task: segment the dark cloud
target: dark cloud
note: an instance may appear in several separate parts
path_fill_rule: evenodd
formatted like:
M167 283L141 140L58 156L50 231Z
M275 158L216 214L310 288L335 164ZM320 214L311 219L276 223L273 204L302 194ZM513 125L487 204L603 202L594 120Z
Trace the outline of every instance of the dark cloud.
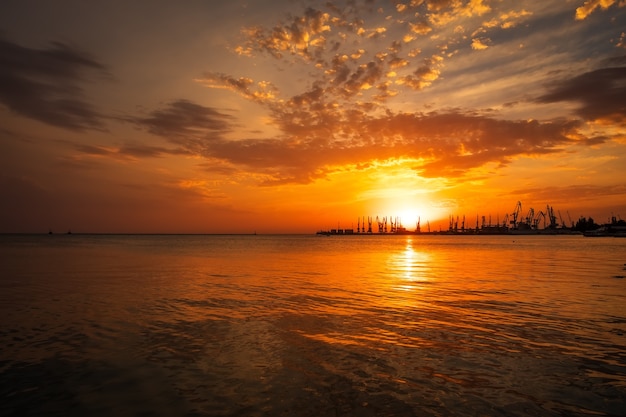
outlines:
M146 129L151 133L165 138L171 142L182 146L186 149L196 153L202 153L209 142L219 140L226 133L232 130L234 117L220 112L213 108L202 106L187 100L177 100L167 104L166 108L152 111L148 117L127 118L126 120Z
M153 157L151 158L162 157L168 155L189 155L191 152L179 148L173 149L161 147L136 144L132 145L128 144L119 148L117 152L122 155L127 155L131 157L140 158Z
M174 149L162 147L137 144L126 144L120 147L109 147L79 144L78 144L73 147L80 153L88 156L103 157L107 157L119 159L146 158L154 158L163 157L169 155L187 155L191 154L189 151L178 148Z
M342 86L340 93L342 95L346 98L351 98L363 90L369 88L378 82L382 77L384 75L382 66L379 63L372 61L359 67L352 73L348 79Z
M579 102L582 106L578 109L577 114L587 120L598 121L605 121L626 127L626 66L600 69L582 74L573 78L565 80L557 84L546 94L538 98L536 102L545 103L551 103L565 101Z
M79 85L83 80L85 73L92 72L107 74L104 66L86 54L61 43L52 43L47 49L30 49L0 38L0 102L16 113L52 125L72 130L103 129L103 116L89 103L83 97L82 90Z

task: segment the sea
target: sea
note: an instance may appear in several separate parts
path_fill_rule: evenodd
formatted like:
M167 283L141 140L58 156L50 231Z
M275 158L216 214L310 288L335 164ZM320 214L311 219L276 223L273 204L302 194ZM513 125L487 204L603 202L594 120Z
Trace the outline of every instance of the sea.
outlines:
M343 236L288 235L4 235L0 236L0 416L591 416L626 416L626 239L575 235L537 236L363 235Z

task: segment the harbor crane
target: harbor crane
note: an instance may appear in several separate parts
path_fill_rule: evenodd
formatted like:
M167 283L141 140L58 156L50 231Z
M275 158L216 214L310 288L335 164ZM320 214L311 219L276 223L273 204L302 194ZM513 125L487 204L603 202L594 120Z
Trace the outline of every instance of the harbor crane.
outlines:
M525 220L528 225L530 226L534 223L533 222L535 215L534 208L531 207L528 212Z
M376 221L378 225L378 233L387 233L387 224L388 222L387 217L383 217L381 220L377 215L376 220Z
M574 227L574 223L571 218L569 211L568 209L567 214L571 227L573 228Z
M543 219L543 226L544 230L546 226L545 213L542 211L540 211L535 218L533 222L533 227L534 229L538 229L538 225L540 220Z
M518 223L518 219L522 209L522 206L521 201L518 201L516 205L515 209L512 214L512 219L510 222L511 225L513 225L513 228L517 228Z
M556 216L554 213L554 210L551 206L547 205L546 210L547 210L546 215L548 216L549 222L549 227L552 228L556 228L558 224L557 225Z

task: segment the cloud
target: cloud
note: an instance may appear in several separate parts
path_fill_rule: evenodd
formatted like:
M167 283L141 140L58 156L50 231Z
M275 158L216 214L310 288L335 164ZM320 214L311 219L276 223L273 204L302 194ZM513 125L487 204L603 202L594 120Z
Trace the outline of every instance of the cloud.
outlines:
M360 14L367 7L328 5L326 11L309 8L300 16L291 16L283 23L267 29L258 27L245 29L246 39L240 50L267 54L281 63L294 64L298 59L312 77L305 90L287 95L272 82L208 71L196 81L210 88L226 89L265 108L270 124L280 132L276 137L227 139L239 121L230 113L180 100L135 121L150 132L165 138L185 151L206 158L203 169L214 172L247 173L263 184L312 182L337 170L364 169L375 161L401 159L413 161L415 170L425 177L463 177L473 170L489 164L503 166L520 157L562 152L571 145L589 146L605 140L596 132L592 138L582 133L582 120L564 118L552 120L500 120L495 113L456 109L446 109L428 113L399 111L397 107L387 107L388 101L402 91L419 94L440 78L450 45L470 47L466 33L473 33L470 27L445 32L441 22L464 19L460 24L470 23L481 32L510 29L533 13L525 10L492 11L488 2L444 0L426 2L415 0L375 14L385 16L383 28L380 19L366 22ZM537 101L545 103L567 100L584 102L581 112L591 118L611 117L624 112L617 98L624 91L619 70L602 73L591 73L560 83ZM471 35L473 49L485 49L493 43L491 37ZM439 46L432 48L427 43L407 45L397 39L413 42L429 33ZM613 103L613 110L595 110L598 98ZM429 58L415 58L426 47ZM408 16L415 16L415 21L408 23ZM367 39L375 33L377 39Z
M578 131L581 122L562 120L548 122L499 120L479 114L458 111L423 113L393 113L389 111L381 115L372 114L367 107L360 109L324 105L321 90L315 89L287 100L268 104L273 122L283 134L276 138L228 140L224 134L236 124L236 119L217 110L183 100L172 101L165 109L152 111L149 116L135 119L135 123L179 146L175 151L201 156L212 162L204 167L208 170L212 167L222 172L238 170L256 178L263 184L294 183L307 183L326 176L331 172L348 167L364 166L374 160L409 159L415 160L415 168L422 176L435 177L463 176L467 171L489 163L506 164L516 157L558 152L577 138L583 145L585 138ZM113 152L117 155L156 156L173 151L156 147L136 149L125 147L112 151L104 148L82 147L81 151L97 155Z
M369 132L372 138L385 135L385 142L374 146L379 149L379 158L389 158L406 157L424 161L415 165L421 176L436 177L462 176L470 169L477 168L489 163L506 164L515 157L558 152L561 146L571 142L570 137L580 125L578 122L565 120L552 122L499 120L478 114L456 112L424 114L397 114L383 119L371 120Z
M155 110L145 117L129 117L124 120L146 129L150 133L165 138L171 142L177 144L194 153L202 153L210 141L220 140L222 136L234 128L233 122L234 117L210 107L205 107L187 100L180 99L168 103L164 109Z
M326 10L307 8L301 16L291 16L284 22L270 28L255 27L245 28L242 32L245 37L242 44L233 49L247 55L254 53L264 53L286 64L313 64L317 71L312 74L315 85L346 100L363 96L363 92L374 88L369 97L380 102L396 95L391 89L390 77L398 77L399 82L415 90L420 90L431 85L438 77L443 58L441 51L434 51L426 61L415 59L421 49L412 47L402 54L402 44L412 43L433 31L425 16L446 11L460 16L479 15L489 10L481 1L474 0L462 7L455 1L445 1L424 3L415 1L394 7L395 19L385 19L384 25L370 13L370 20L365 20L362 13L367 12L368 6L349 3L343 7L333 4L325 4ZM260 92L251 79L244 77L238 78L208 72L200 81L209 87L231 89L246 97ZM410 22L404 12L408 12L420 18ZM273 85L269 93L274 97L279 93Z
M281 58L286 54L302 57L308 60L313 59L324 46L326 41L323 33L329 31L330 15L315 9L307 8L303 15L291 18L289 22L275 26L269 30L259 27L246 28L243 32L249 39L247 43L236 48L241 54L250 55L254 50L267 52L277 58Z
M69 46L58 42L52 43L47 49L34 49L21 46L4 39L0 38L0 101L12 111L26 117L48 124L72 130L103 130L103 116L84 98L79 84L84 81L86 73L96 73L106 76L106 68L88 55Z
M282 51L302 58L313 77L306 90L288 97L275 85L269 82L208 72L197 81L211 88L225 88L266 108L271 124L282 133L275 138L226 140L223 136L205 143L202 154L229 167L243 167L262 176L266 183L309 182L347 166L362 167L374 161L402 158L414 160L414 168L424 176L435 177L464 176L468 171L488 164L505 165L519 157L561 152L572 143L587 146L602 142L601 136L588 137L581 132L583 122L565 118L554 120L499 120L493 111L490 116L469 110L442 110L430 113L404 113L386 103L402 90L420 93L440 78L447 47L454 44L468 46L465 28L446 33L439 26L443 20L474 19L470 22L482 31L510 29L533 13L524 9L493 12L486 1L461 2L449 0L425 2L416 0L393 8L388 14L399 13L399 18L386 17L387 31L366 28L380 28L379 21L364 22L356 8L334 6L325 12L308 9L304 16L291 18L295 25L280 25L271 30L256 28L248 34L247 48L266 53L284 63L288 61ZM429 58L415 58L427 44L423 43L417 48L398 42L405 34L422 35L437 30L433 37L439 44ZM325 42L305 51L298 42L299 37L284 34L302 32L301 27L308 27L315 16L323 20L312 33L324 36ZM473 49L486 49L492 42L492 38L473 36ZM381 35L375 42L367 43L348 41L350 34L362 39L375 32ZM565 99L555 89L554 94L546 94L540 101L551 102ZM407 23L406 17L416 15L416 23ZM398 35L388 42L384 37L385 33ZM570 90L565 82L559 91L563 93ZM441 33L454 39L438 38ZM338 36L343 42L334 42Z
M271 101L275 99L278 90L269 82L261 82L255 83L252 79L245 77L236 78L222 73L205 72L202 77L195 80L197 82L209 88L215 88L226 89L236 93L249 100L260 102Z
M470 0L466 2L462 2L457 0L439 0L435 1L431 1L427 3L428 16L429 20L433 25L442 26L449 24L458 19L464 17L481 16L491 11L491 7L482 0Z
M493 11L490 3L483 0L460 1L456 0L414 1L396 3L388 7L382 6L374 11L374 4L355 2L319 4L320 9L308 8L299 16L290 16L278 24L267 28L256 26L243 29L243 43L233 49L247 55L255 53L266 54L284 64L311 66L316 69L308 74L314 78L313 83L329 94L337 94L342 99L368 99L381 103L398 94L391 88L395 83L417 91L430 87L439 79L444 59L456 55L459 50L447 51L452 45L465 45L474 49L485 49L492 45L492 38L473 35L473 42L467 43L465 33L485 33L490 26L487 22L493 21L493 28L510 28L533 13L523 10L508 10L502 13ZM211 88L229 88L244 96L260 93L253 81L246 77L237 78L222 74L206 73L202 82ZM474 29L457 25L458 31L450 33L446 24L460 19L463 25L473 25ZM427 59L415 58L425 47ZM276 98L280 92L272 85L271 98ZM406 51L402 51L403 45L408 45ZM426 35L432 36L428 41Z
M484 39L474 38L471 45L472 49L477 50L483 50L488 48L489 47L488 43L489 39Z
M533 14L532 10L507 8L494 10L491 2L480 0L463 1L453 0L421 1L414 0L377 6L369 2L336 2L316 5L320 9L308 8L299 16L290 16L278 24L266 28L257 26L243 30L243 43L234 49L267 55L288 66L291 71L306 71L312 85L323 90L326 98L332 95L339 105L349 105L348 101L355 99L381 105L398 96L398 90L405 88L419 92L435 86L445 67L444 61L472 50L483 50L499 44L503 38L501 34L505 29L509 30ZM260 91L252 78L208 73L199 81L212 88L228 88L245 97L267 93L270 100L281 96L277 87L271 84L271 90ZM303 43L305 32L309 39L323 38L324 42L315 42L313 46ZM446 25L453 21L458 22L451 26Z
M119 147L110 147L81 144L76 144L74 148L79 154L94 158L103 157L125 160L133 160L139 158L154 158L163 157L169 155L190 155L192 152L179 148L174 149L162 147L139 144L126 144Z
M616 42L616 46L620 48L626 48L626 32L622 32L618 41Z
M423 64L413 71L413 73L405 76L399 77L399 82L409 87L413 90L418 91L428 87L439 78L443 59L439 56L435 55L430 58L424 59Z
M416 34L421 35L425 35L431 32L432 28L428 25L428 22L423 21L419 21L415 23L409 22L410 32Z
M491 11L491 7L487 4L485 4L483 0L470 0L467 4L462 12L463 15L471 17L475 15L477 16L481 16L486 13Z
M482 33L486 32L495 28L506 29L511 29L515 27L525 18L532 15L533 13L523 9L521 11L517 11L513 10L508 12L502 12L497 16L487 21L483 22L480 28L476 30L474 34Z
M588 0L582 6L577 8L575 15L576 20L583 20L587 18L595 9L600 8L605 10L612 6L612 5L616 3L616 0ZM623 6L622 2L619 6Z
M150 157L154 158L161 157L168 155L190 155L190 152L180 148L175 149L137 144L127 144L120 147L117 151L120 155L126 155L133 158L143 158Z
M552 103L566 101L580 102L581 106L577 111L578 115L587 120L615 124L622 127L626 126L626 88L626 67L613 67L611 68L604 68L584 73L575 77L559 82L546 94L539 97L536 102L545 103Z

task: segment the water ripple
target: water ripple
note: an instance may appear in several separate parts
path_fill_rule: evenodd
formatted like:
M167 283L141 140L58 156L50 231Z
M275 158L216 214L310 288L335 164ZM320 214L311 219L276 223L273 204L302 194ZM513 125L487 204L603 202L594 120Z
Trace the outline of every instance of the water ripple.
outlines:
M462 416L467 415L514 416L534 415L553 416L621 415L626 406L626 287L620 278L626 258L626 239L588 241L581 237L509 237L381 236L318 239L312 236L189 236L170 240L169 236L75 237L58 245L53 240L0 243L0 260L6 272L0 282L0 377L1 415L260 415Z

